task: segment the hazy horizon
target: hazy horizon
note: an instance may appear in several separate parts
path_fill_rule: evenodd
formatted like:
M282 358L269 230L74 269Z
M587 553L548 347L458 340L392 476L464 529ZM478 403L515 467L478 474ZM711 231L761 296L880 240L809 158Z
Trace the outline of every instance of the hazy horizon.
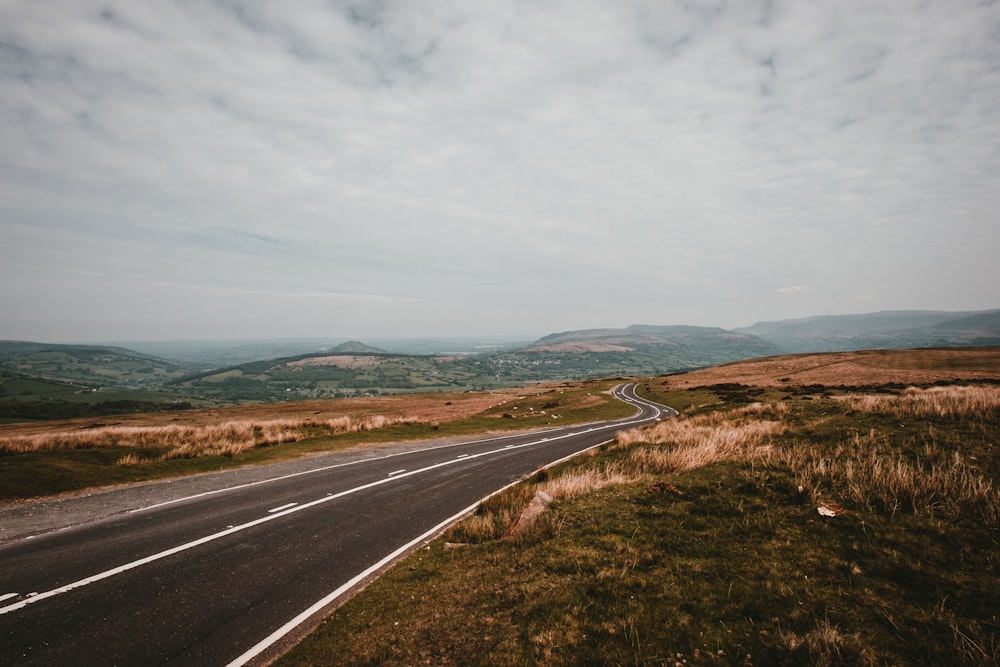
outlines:
M555 329L543 332L512 334L447 334L420 336L398 336L374 335L364 337L356 336L318 334L314 335L257 337L179 338L120 339L106 338L85 340L69 339L22 339L0 338L0 340L58 344L107 345L127 347L131 344L155 346L161 344L203 345L241 344L312 341L338 344L342 342L355 341L378 346L380 342L399 341L466 341L507 343L524 341L531 342L548 335L570 331L604 329L624 329L630 326L687 326L738 330L772 322L791 322L843 317L862 317L885 314L928 313L954 314L958 316L996 312L1000 312L1000 307L971 311L926 310L922 309L877 311L866 313L833 313L775 320L758 320L747 324L730 327L724 327L688 322L634 322L619 326L593 326L576 329Z
M738 328L763 321L890 310L983 311L1000 305L1000 190L995 183L1000 167L1000 5L967 0L807 3L766 0L739 2L367 2L211 3L12 0L0 7L0 285L0 339L64 342L522 336L644 323Z

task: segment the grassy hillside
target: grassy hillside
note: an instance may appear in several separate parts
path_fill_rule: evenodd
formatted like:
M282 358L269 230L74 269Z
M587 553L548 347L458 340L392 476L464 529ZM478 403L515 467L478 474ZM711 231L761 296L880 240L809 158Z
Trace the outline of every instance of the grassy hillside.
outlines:
M424 355L389 353L361 342L345 341L321 351L202 370L116 347L53 345L13 342L0 343L0 369L10 378L36 381L37 394L15 384L0 396L0 421L106 415L207 404L265 403L394 394L487 390L522 386L533 383L619 376L650 376L721 364L775 353L778 347L750 334L705 327L634 325L624 329L594 329L551 334L523 348L474 354ZM893 313L873 319L863 315L850 329L842 318L812 318L792 323L774 323L778 331L819 332L872 331L930 321L945 338L969 341L988 340L1000 313L982 313L949 321L947 314ZM193 349L187 344L178 344L189 356ZM297 346L310 341L292 341Z
M1000 365L972 352L974 359L913 352L905 359L884 354L880 369L871 357L853 360L862 375L845 376L850 360L839 354L826 365L813 355L784 358L782 372L809 381L771 379L771 367L754 383L755 362L646 381L645 395L685 410L681 417L621 435L603 451L546 472L486 502L475 514L399 564L329 616L318 629L277 663L283 665L464 664L635 664L732 665L779 664L939 664L996 665L1000 659L1000 561L1000 451L994 446L1000 412L1000 386L990 385L943 386L960 366L1000 380ZM551 508L528 531L511 538L507 530L538 490L553 498ZM920 370L922 389L871 383L880 370L889 376L901 367Z
M190 371L179 364L122 348L84 345L62 345L9 341L0 341L0 368L12 373L49 380L67 381L91 388L110 387L137 389L156 387L169 380L182 376Z
M761 322L737 331L757 336L771 343L784 352L848 351L877 348L897 349L941 346L979 346L1000 344L1000 310L975 312L909 311L888 311L868 314L824 316L769 322Z
M670 385L681 388L713 385L723 383L744 383L756 386L808 386L812 385L853 386L894 384L926 384L936 382L988 382L1000 379L1000 347L914 350L871 350L856 352L821 353L776 356L746 360L676 375L669 378Z
M223 351L210 345L200 353L197 343L162 344L147 348L180 355L189 362L183 365L118 347L57 345L11 342L0 344L0 370L63 385L64 391L52 386L42 395L18 394L17 402L0 399L0 420L46 419L105 414L202 404L265 403L392 394L484 390L523 386L532 383L627 375L648 375L707 365L763 354L773 350L755 337L711 328L634 326L627 329L566 332L549 336L526 348L507 351L488 346L482 354L421 355L390 353L358 341L344 341L321 350L278 358L268 358L206 370L192 370L192 364L219 357ZM232 350L236 356L310 344L309 340L241 343ZM422 341L426 344L468 346L477 341ZM94 400L87 393L99 389L102 400Z
M174 381L168 385L177 391L203 397L229 401L266 401L338 397L412 392L449 391L509 386L510 382L501 382L486 374L476 358L397 355L379 352L351 353L331 353L312 354L250 363L191 376Z
M752 335L711 327L633 325L624 329L598 329L563 332L546 336L523 350L524 352L562 354L570 364L573 356L589 356L591 364L600 365L604 359L613 364L630 358L642 373L657 373L708 366L735 360L772 354L779 351L770 344Z
M365 350L356 344L347 349L251 363L189 376L170 382L167 386L176 392L208 399L228 401L273 401L431 391L478 390L520 386L534 382L567 380L624 375L647 375L753 356L759 345L748 344L745 336L674 336L668 345L662 335L629 335L627 341L616 335L614 344L601 341L571 342L567 334L555 341L543 339L537 344L521 350L478 355L404 355Z
M41 379L0 369L0 424L40 420L65 419L76 417L92 417L151 411L186 409L198 404L198 400L185 398L161 391L94 387L73 381Z

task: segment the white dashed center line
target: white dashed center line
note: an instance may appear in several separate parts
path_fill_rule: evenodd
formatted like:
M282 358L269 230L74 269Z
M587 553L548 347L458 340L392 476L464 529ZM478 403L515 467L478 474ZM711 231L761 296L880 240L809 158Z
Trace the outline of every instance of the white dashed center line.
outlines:
M293 502L272 509L267 511L270 513L275 513L295 506L299 503Z

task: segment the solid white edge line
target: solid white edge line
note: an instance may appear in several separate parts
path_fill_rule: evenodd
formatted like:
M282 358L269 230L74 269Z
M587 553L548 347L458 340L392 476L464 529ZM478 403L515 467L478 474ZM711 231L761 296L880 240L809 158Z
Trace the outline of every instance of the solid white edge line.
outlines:
M29 605L111 577L164 558L241 531L323 503L392 481L456 463L458 459L449 459L414 471L397 471L397 475L384 478L275 513L194 540L53 589L0 608L0 616L23 608ZM568 433L562 435L515 445L518 449L569 437ZM632 419L597 427L597 430L621 427L646 420ZM479 458L503 451L507 448L476 453L467 458ZM567 456L552 465L564 461L607 441ZM519 482L514 482L505 489Z
M524 432L500 435L488 438L434 446L423 449L394 453L383 456L336 464L266 479L200 493L130 510L128 513L135 513L149 510L172 504L238 489L249 487L346 466L356 465L368 462L387 459L414 453L467 445L478 444L522 436ZM631 385L621 384L613 388L611 392L612 397L632 405L637 404L624 391ZM549 429L543 429L533 432L537 434L558 430L565 427L557 427ZM585 422L579 426L586 426L600 422ZM625 418L622 422L629 423L630 418ZM608 428L607 425L596 428Z
M333 500L384 484L442 467L458 463L460 459L446 459L437 463L411 471L399 470L384 478L330 495L226 529L171 548L76 581L44 592L37 595L0 608L0 616L18 610L29 605L111 577L235 533ZM461 461L492 455L507 450L503 448L476 453ZM540 439L515 446L519 448L535 446L542 443ZM561 439L568 436L557 436L547 441Z
M330 465L280 476L222 488L173 499L159 503L130 510L126 513L136 513L186 501L239 489L245 488L333 469L393 458L411 454L455 447L486 443L494 441L558 430L559 427L548 429L541 429L535 432L506 434L492 437L446 444L406 451ZM30 539L37 536L33 535L24 539Z
M227 665L227 667L242 667L266 650L308 619L335 601L365 579L378 571L423 541L427 541L448 526L476 509L482 502L524 481L517 480L492 493L437 525L413 540L400 547L351 579L283 625L250 649ZM606 440L552 462L543 467L548 468L569 460L583 453L612 441ZM514 446L509 444L506 449ZM595 429L588 429L588 433Z
M0 601L1 601L16 597L20 594L18 593L6 593L8 594L4 594L0 595Z
M421 535L400 547L319 600L227 665L227 667L242 667L312 616L326 607L371 575L423 541L428 541L453 523L476 510L477 507L488 499L524 481L523 479L508 484L438 524ZM609 442L609 440L594 445L547 464L545 468L551 467Z
M466 514L475 510L479 501L435 526L426 532L395 550L348 581L286 623L246 652L228 664L228 667L239 667L246 664L251 660L283 637L300 624L347 592L366 578L394 560L422 541L429 538Z

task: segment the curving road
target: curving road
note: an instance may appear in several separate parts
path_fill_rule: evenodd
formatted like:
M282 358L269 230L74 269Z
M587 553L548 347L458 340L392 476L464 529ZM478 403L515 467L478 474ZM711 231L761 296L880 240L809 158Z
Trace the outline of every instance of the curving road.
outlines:
M0 665L238 665L262 661L315 623L321 610L335 605L385 567L435 535L485 497L551 464L612 439L614 432L674 415L675 411L636 396L634 385L619 385L613 395L638 409L631 418L479 439L338 464L187 497L0 546Z

